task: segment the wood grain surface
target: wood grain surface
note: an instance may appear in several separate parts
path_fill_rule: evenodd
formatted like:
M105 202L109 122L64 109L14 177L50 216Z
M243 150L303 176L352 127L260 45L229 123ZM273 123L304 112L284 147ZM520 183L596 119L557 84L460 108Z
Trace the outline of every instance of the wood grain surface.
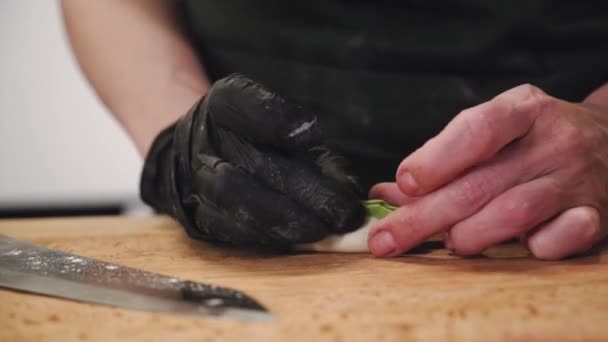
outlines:
M414 341L418 340L509 341L608 341L608 248L600 246L587 255L558 262L545 262L532 259L525 250L516 245L501 246L488 251L484 257L462 258L450 255L439 243L432 243L410 254L391 259L379 259L363 254L294 254L286 255L221 248L190 240L172 220L164 217L140 218L100 217L90 218L15 220L0 221L0 233L49 247L159 273L232 287L244 291L264 304L277 318L276 323L247 323L142 312L76 302L0 289L0 341L97 341L118 340L173 341L255 340L266 341Z

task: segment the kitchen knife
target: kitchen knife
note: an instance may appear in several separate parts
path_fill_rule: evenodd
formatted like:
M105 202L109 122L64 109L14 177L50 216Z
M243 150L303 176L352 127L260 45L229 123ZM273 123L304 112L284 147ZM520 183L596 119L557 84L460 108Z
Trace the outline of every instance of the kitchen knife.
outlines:
M247 321L262 322L272 321L273 317L263 306L245 294L232 289L175 278L51 249L16 240L0 233L0 287L79 301L139 310Z

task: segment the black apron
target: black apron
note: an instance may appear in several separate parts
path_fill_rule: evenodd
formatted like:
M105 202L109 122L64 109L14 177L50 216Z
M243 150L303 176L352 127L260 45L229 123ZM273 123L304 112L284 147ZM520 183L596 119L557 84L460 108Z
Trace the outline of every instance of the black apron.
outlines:
M396 168L401 160L441 130L449 120L461 110L485 101L510 88L525 83L534 84L555 97L578 102L608 79L608 1L486 1L482 0L458 1L348 1L333 0L304 2L277 0L190 0L183 3L184 20L191 38L212 81L234 72L244 73L284 96L302 104L316 113L326 128L329 145L347 158L351 172L358 178L364 192L376 182L393 181Z

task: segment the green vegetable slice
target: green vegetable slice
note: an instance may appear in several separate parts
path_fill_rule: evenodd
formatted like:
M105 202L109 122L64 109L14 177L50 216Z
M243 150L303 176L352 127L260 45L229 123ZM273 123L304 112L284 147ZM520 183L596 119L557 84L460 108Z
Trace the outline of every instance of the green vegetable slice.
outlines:
M368 216L373 217L379 219L383 218L398 208L391 205L382 200L374 199L368 200L363 202L367 210Z

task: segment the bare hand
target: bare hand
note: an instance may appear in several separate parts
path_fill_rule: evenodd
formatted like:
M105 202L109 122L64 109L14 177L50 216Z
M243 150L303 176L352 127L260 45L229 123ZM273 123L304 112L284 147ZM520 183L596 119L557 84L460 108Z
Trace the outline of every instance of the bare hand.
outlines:
M449 231L446 246L458 254L473 255L503 241L518 237L525 241L532 254L541 259L558 259L586 251L607 234L608 196L608 108L596 105L572 103L553 98L534 86L523 85L505 92L490 101L463 111L452 120L443 131L405 159L397 170L397 182L376 185L369 194L403 206L377 224L370 233L370 249L375 256L396 256L416 246L435 233Z

